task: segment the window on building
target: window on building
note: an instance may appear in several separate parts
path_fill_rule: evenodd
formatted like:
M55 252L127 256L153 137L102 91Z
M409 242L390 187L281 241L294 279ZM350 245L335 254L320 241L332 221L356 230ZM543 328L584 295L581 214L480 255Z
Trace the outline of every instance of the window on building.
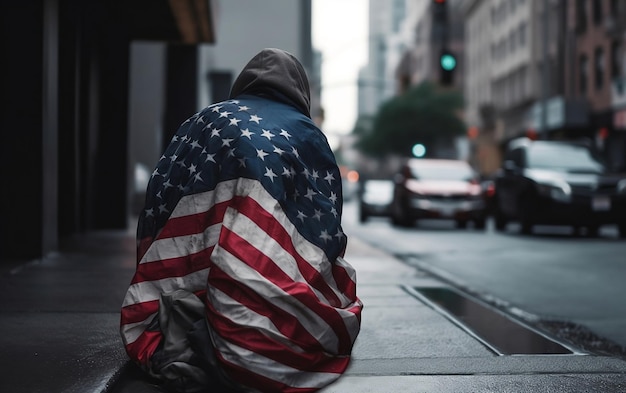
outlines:
M594 79L596 91L602 89L604 83L605 63L604 55L604 51L602 47L597 47L594 52Z
M592 0L593 14L592 12L594 24L599 26L602 22L602 1L604 0Z
M588 60L587 56L583 54L579 59L579 89L580 93L584 95L587 91L588 77Z
M586 0L576 0L576 31L581 33L586 30L586 20L587 16L586 9Z
M621 73L621 61L622 63L621 54L621 46L619 41L613 41L611 48L611 76L614 78L619 77Z
M518 35L519 39L519 45L520 47L524 47L526 44L527 24L526 22L522 22L519 27L519 31Z

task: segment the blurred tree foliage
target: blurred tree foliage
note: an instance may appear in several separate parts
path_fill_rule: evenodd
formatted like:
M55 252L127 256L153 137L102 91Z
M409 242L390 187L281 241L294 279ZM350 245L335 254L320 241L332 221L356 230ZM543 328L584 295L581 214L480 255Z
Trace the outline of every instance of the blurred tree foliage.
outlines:
M371 124L357 124L353 132L359 136L356 147L366 154L376 157L380 157L390 154L396 154L402 156L410 156L412 146L417 143L421 143L427 146L439 143L450 143L457 136L463 135L466 131L466 126L458 115L464 104L462 95L457 91L440 89L431 82L424 82L413 87L403 95L394 97L384 103L379 110Z

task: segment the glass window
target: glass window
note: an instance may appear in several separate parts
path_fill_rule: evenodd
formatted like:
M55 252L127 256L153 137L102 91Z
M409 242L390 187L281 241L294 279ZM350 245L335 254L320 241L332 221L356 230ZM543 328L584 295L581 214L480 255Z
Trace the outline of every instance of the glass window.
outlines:
M602 173L606 168L604 162L588 148L583 146L564 144L553 144L551 145L535 143L528 149L528 167L533 168L555 168L575 173Z
M602 22L602 0L592 0L593 12L593 20L595 25L600 25Z
M586 0L576 0L576 30L579 32L584 32L586 29L586 17L587 19L586 10Z
M464 162L454 163L429 163L421 161L410 165L410 172L413 178L424 180L470 180L474 178L474 173L469 165Z
M524 47L526 43L526 34L527 24L526 22L522 22L519 27L519 31L518 35L519 39L519 45L520 47Z
M579 89L581 94L585 94L587 92L588 70L588 57L584 54L580 56L579 63Z
M604 82L604 73L605 65L604 52L602 47L595 48L594 57L594 74L595 86L597 90L602 89Z
M611 65L612 63L611 76L614 78L620 76L621 56L621 46L619 41L613 41L611 49Z

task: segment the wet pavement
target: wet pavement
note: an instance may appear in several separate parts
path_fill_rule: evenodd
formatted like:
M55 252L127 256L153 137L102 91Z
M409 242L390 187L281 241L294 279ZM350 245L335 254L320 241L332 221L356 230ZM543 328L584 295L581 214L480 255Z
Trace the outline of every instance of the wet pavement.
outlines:
M410 294L404 288L447 288L444 283L401 262L355 238L351 238L346 257L357 269L358 293L365 305L361 332L354 347L353 360L345 376L325 389L323 393L378 392L622 392L626 391L626 362L618 358L594 354L522 355L499 355L483 342L430 304ZM160 392L159 386L129 365L118 334L119 308L134 267L134 238L129 232L102 232L76 237L65 243L62 252L41 260L25 264L3 264L0 280L3 295L0 299L0 361L2 365L0 392L23 393L109 392Z

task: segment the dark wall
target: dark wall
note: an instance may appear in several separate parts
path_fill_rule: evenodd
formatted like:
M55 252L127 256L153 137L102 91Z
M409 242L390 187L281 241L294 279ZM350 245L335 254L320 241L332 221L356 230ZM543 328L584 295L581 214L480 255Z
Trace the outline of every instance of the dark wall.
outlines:
M42 71L43 57L43 46L44 12L43 1L28 1L26 2L3 2L0 6L1 49L3 58L0 76L0 147L2 188L1 219L2 232L0 248L1 259L12 259L23 255L28 258L36 257L43 252L43 199L44 195L43 182L43 118L44 76ZM27 29L22 25L22 21L31 21ZM15 35L19 31L19 40Z

